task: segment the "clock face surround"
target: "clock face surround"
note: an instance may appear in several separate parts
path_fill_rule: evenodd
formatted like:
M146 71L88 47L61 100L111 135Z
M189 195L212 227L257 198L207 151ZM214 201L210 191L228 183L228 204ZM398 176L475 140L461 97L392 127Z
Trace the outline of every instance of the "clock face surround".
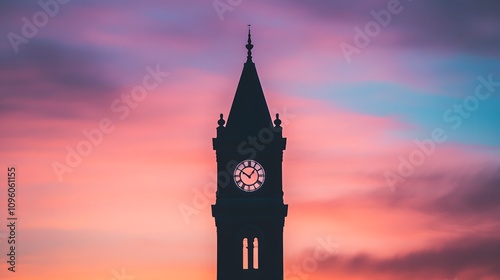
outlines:
M250 159L246 159L239 163L235 168L233 177L237 187L242 190L246 192L253 192L259 189L263 184L265 180L265 174L264 169L261 164L256 161Z

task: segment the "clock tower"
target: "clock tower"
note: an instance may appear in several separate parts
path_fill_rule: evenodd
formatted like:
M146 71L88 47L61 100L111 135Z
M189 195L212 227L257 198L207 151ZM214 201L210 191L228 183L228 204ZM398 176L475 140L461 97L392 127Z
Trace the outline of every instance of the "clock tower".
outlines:
M215 219L217 230L217 280L244 280L248 279L271 280L283 280L283 229L288 207L283 200L282 173L282 161L287 139L282 137L281 121L277 113L273 123L268 108L255 66L252 60L252 50L251 35L249 29L247 49L247 56L226 124L222 113L218 122L217 137L213 139L213 148L216 152L217 166L217 181L216 203L212 207L212 215Z

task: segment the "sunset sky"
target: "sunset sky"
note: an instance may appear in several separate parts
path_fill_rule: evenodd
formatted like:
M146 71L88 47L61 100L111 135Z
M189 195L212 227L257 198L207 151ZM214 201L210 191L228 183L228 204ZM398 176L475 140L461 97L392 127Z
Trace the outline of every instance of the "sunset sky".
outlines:
M283 162L284 200L290 206L284 229L285 279L299 280L500 279L500 4L496 1L370 0L363 1L233 0L157 0L135 1L32 0L0 2L0 279L105 280L216 279L216 228L209 206L215 202L215 152L211 149L220 112L227 116L246 57L247 24L252 24L253 57L271 114L280 113L284 135L288 140ZM7 167L16 167L17 260L15 273L7 271Z

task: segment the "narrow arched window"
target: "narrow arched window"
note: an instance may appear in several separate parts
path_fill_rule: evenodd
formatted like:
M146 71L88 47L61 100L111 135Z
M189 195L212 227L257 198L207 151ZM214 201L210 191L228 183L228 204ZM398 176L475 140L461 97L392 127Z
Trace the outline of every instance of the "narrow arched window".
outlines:
M259 263L258 242L258 238L243 238L242 247L242 258L243 268L244 270L251 269L258 269Z
M258 246L258 238L254 238L253 245L253 267L254 269L258 269L259 265L259 260L258 255L259 257Z
M243 250L243 257L242 255L243 261L243 269L248 269L248 265L249 261L248 256L248 239L244 237L242 246Z

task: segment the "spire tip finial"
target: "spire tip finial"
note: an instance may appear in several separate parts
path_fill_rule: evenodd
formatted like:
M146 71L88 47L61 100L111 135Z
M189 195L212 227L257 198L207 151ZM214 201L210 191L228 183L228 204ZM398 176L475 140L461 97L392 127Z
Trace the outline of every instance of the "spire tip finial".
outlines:
M247 50L247 61L251 61L252 56L252 52L251 51L253 47L253 44L251 42L251 26L252 25L248 24L248 42L246 46Z

